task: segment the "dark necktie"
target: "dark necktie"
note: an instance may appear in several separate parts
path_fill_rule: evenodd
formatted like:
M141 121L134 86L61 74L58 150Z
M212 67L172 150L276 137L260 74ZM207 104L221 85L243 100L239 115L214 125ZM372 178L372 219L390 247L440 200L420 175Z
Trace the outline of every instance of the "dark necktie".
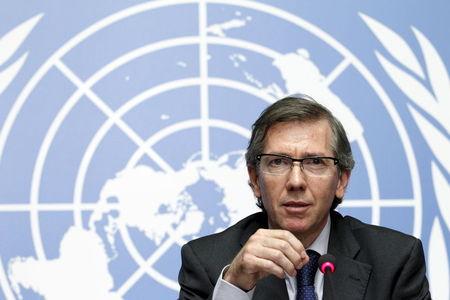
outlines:
M309 257L309 262L299 270L297 272L297 295L296 300L315 300L316 298L314 287L314 280L316 272L318 268L318 261L320 254L313 250L306 250Z

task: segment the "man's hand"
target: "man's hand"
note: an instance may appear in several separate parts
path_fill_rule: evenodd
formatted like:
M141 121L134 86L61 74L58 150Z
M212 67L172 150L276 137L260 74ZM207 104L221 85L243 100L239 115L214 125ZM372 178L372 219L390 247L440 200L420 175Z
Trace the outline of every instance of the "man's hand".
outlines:
M291 233L285 230L260 229L252 235L244 246L234 259L225 274L223 279L232 284L244 290L249 290L253 288L258 280L272 274L280 278L284 278L286 273L292 276L296 276L296 269L300 268L308 262L309 258L302 243Z

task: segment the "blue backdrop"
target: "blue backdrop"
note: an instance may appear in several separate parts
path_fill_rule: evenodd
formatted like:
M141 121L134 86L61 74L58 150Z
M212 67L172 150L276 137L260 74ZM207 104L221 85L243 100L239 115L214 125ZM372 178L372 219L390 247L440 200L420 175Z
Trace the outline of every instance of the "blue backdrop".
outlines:
M257 209L249 187L243 155L253 122L264 107L284 95L299 92L309 94L328 107L342 120L349 135L357 163L344 202L338 209L370 223L391 227L423 239L433 299L449 299L450 157L450 43L449 3L445 1L255 1L240 0L84 1L2 1L0 8L0 299L176 299L178 290L177 275L180 265L179 248L190 239L221 230Z

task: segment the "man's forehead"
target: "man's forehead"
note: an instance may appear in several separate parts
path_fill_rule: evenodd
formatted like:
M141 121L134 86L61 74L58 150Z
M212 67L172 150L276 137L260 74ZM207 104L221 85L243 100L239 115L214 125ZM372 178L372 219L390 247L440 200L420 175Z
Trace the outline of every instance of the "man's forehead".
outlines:
M266 131L265 136L266 138L268 136L269 132L272 133L276 131L282 131L287 130L285 129L289 127L308 128L316 128L318 132L319 131L323 130L321 129L327 129L323 132L332 132L331 125L330 127L330 122L326 119L318 119L316 120L298 120L286 121L276 122L272 124L268 127Z
M332 131L328 120L324 119L319 120L305 121L298 121L278 122L269 127L264 138L264 150L269 146L272 148L278 148L273 150L284 150L281 148L289 147L304 146L312 144L321 149L310 149L312 153L328 151L331 147L332 137ZM306 149L304 150L308 151L310 150Z

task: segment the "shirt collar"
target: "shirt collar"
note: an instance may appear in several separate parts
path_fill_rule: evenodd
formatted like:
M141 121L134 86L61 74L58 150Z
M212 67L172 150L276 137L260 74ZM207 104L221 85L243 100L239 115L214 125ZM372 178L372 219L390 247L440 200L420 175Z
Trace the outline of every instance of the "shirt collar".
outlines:
M308 248L317 252L321 255L323 255L327 253L329 239L331 226L331 221L330 214L328 214L327 221L323 229L319 235Z

